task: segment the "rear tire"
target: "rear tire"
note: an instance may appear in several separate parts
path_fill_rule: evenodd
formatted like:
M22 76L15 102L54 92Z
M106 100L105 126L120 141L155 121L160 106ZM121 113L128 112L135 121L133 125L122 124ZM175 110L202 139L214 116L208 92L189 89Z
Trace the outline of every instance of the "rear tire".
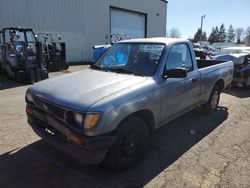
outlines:
M41 69L39 68L37 68L36 71L36 82L37 82L41 81L41 77L42 77L41 73Z
M250 89L250 85L246 85L248 84L246 82L245 87L246 89ZM250 79L250 75L247 79L248 81Z
M219 87L215 85L214 88L213 88L208 101L206 101L208 102L202 105L202 110L205 115L209 115L216 111L217 108L219 103L220 97L220 93L221 91Z
M49 75L48 76L48 71L46 70L42 70L41 73L41 80L43 80L48 79Z
M12 69L10 64L9 63L6 67L6 74L7 78L11 79L15 79L15 73Z
M121 122L114 134L115 135L117 136L116 140L110 148L105 158L104 163L107 166L112 168L116 170L123 170L131 167L135 165L142 157L145 151L148 141L148 129L146 123L141 118L134 116L132 116Z

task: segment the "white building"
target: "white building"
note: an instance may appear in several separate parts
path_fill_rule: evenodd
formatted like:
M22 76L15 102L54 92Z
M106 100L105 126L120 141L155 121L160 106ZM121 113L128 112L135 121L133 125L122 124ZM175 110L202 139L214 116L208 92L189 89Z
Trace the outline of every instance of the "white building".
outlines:
M249 35L245 38L244 42L246 46L250 46L250 35Z
M132 38L149 37L166 36L167 1L163 0L145 0L141 1L129 0L0 0L0 28L13 26L11 27L19 26L32 28L37 32L46 32L59 33L66 43L67 57L67 61L91 61L92 55L92 46L99 44L109 43L107 36L113 33L118 32L126 33Z

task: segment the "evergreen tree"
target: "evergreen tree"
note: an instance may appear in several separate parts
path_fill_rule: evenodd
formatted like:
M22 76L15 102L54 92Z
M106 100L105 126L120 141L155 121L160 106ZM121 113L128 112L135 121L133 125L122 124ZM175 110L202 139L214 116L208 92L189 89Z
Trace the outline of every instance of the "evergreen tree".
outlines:
M201 41L207 41L206 32L203 32L202 34L201 29L198 29L194 36L194 42L196 42L200 41L201 38Z
M221 24L218 34L219 43L220 42L222 43L226 41L226 33L224 24Z
M230 25L227 31L227 42L234 42L235 40L235 32L232 25Z
M210 44L214 43L215 39L214 40L215 32L215 28L213 27L208 39L208 41Z
M214 39L216 43L220 42L219 37L219 29L217 25L215 28L215 30Z
M219 30L217 25L215 28L213 27L208 39L208 40L212 45L212 43L216 43L219 42Z

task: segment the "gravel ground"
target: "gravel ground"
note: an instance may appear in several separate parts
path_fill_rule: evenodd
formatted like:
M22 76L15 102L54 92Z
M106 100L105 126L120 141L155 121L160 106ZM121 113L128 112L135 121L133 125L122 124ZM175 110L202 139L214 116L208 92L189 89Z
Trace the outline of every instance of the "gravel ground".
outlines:
M144 160L131 169L123 172L115 172L100 165L92 166L79 166L70 158L55 150L35 135L26 122L24 94L28 86L16 84L15 82L0 78L0 187L99 187L172 187L200 187L204 188L213 187L223 187L246 188L250 187L250 90L239 89L235 88L221 95L220 107L218 108L217 112L210 116L202 116L198 109L194 110L161 128L155 132L151 141ZM70 67L70 72L61 72L51 73L49 77L54 77L76 71L82 69L82 66Z

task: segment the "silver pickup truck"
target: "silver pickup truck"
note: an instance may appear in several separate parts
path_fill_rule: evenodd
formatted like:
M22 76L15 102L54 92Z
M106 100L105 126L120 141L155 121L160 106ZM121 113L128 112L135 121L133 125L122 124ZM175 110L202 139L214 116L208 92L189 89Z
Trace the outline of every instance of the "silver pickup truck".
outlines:
M132 166L141 159L151 134L156 129L196 107L200 105L206 115L216 111L219 101L221 92L230 86L233 76L233 62L224 62L204 60L196 60L192 45L188 40L165 38L148 38L127 40L116 43L101 56L90 68L64 76L39 82L29 87L26 93L26 110L28 121L35 133L59 150L69 155L81 164L95 164L103 162L114 169L124 169Z

